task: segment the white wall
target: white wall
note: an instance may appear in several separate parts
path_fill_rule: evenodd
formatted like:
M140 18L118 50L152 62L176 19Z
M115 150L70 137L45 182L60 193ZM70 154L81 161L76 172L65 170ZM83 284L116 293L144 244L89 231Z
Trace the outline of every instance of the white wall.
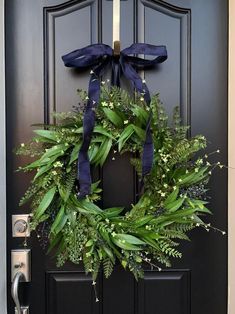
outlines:
M0 314L3 314L7 313L6 306L6 222L6 197L5 168L6 168L5 164L6 160L5 153L5 88L4 57L4 0L0 0Z

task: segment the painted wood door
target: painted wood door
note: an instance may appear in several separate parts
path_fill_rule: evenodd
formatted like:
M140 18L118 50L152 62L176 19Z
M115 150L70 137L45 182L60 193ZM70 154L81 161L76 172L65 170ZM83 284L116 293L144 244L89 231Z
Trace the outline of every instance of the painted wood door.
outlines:
M13 171L23 162L11 152L14 147L30 138L32 131L30 124L49 120L51 111L66 111L71 109L79 100L76 94L77 87L87 89L89 72L80 73L64 67L61 61L61 55L86 45L101 42L112 45L112 0L75 0L66 2L62 0L6 0L6 60L7 116L7 153L8 263L8 281L10 290L10 250L22 247L22 240L11 238L11 215L20 211L27 213L28 208L18 209L18 202L30 179L27 175L18 174ZM205 134L211 143L209 149L213 150L219 148L221 152L221 162L227 163L227 0L166 0L122 0L121 5L121 43L124 48L135 42L167 45L169 56L168 61L144 75L151 92L159 91L163 102L169 111L176 105L180 105L183 120L191 126L192 134L199 133ZM173 264L173 268L158 272L146 269L145 277L137 283L132 276L117 266L114 275L108 280L104 280L102 272L99 277L98 288L101 302L95 303L90 277L85 275L82 269L70 264L60 269L55 268L55 261L43 251L35 236L31 237L28 244L32 251L32 283L22 285L22 303L30 305L30 313L37 314L212 314L226 314L227 280L227 243L225 238L215 233L208 233L198 230L192 234L192 243L183 244L184 256L181 261ZM103 206L122 205L128 206L135 201L135 175L126 158L121 157L114 162L108 161L102 169L102 182L104 191ZM211 197L211 207L214 213L213 224L223 229L227 227L227 176L226 171L218 173L213 177L209 193ZM14 313L12 300L9 293L9 313Z

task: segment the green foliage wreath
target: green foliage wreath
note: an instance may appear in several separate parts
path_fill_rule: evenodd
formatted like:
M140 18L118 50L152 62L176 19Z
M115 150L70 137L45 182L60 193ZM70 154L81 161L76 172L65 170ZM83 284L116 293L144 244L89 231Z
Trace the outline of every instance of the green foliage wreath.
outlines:
M120 207L101 209L97 204L102 194L99 181L92 184L92 193L82 200L77 198L78 186L76 179L78 153L82 140L82 122L84 105L80 105L72 112L54 114L56 123L51 125L41 125L41 129L35 130L36 136L27 144L22 143L17 150L17 154L37 157L35 161L18 169L27 172L37 171L30 185L19 205L29 202L31 207L31 230L36 230L38 234L49 239L49 252L55 249L57 257L57 265L61 266L68 260L76 264L83 262L85 271L92 274L94 282L101 266L103 266L105 277L110 276L117 260L125 269L129 269L137 279L143 276L143 262L160 269L158 263L169 267L171 258L180 258L182 254L178 251L179 240L189 240L186 232L200 226L207 229L211 226L202 221L201 216L210 213L205 196L211 172L215 167L222 167L219 163L211 165L208 161L208 156L198 157L198 152L206 147L206 138L201 135L187 138L188 127L182 126L178 107L174 109L172 125L170 127L167 115L157 95L152 97L150 108L146 104L142 95L129 96L123 89L103 85L99 104L96 114L96 124L89 151L90 163L95 167L102 167L110 153L114 161L117 153L132 152L133 157L130 161L141 178L141 161L142 146L145 136L145 128L150 109L153 114L152 127L154 146L154 163L152 171L145 179L145 188L137 203L132 205L130 210ZM87 98L86 92L78 91L84 102Z

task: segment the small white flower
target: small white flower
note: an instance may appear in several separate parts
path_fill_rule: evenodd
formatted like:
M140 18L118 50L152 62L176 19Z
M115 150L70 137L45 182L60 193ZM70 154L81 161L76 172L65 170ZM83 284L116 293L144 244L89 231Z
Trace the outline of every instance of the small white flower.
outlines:
M21 143L21 147L24 147L26 145L23 143Z
M112 160L115 161L115 157L112 157Z
M198 165L203 164L203 160L201 158L197 160L197 164L200 164Z
M182 179L177 180L180 182L182 182Z
M144 97L140 97L140 101L144 101Z
M200 227L200 223L197 223L196 226L199 227Z
M91 69L90 74L94 74L94 71L92 70Z
M89 97L87 96L84 98L87 100L89 100Z
M96 285L96 281L93 281L92 284L94 287Z
M206 164L207 166L211 166L210 162L207 161Z
M105 85L105 81L101 81L101 84L104 85Z
M100 104L104 107L107 107L108 105L108 103L107 102L103 102Z
M220 153L220 150L218 148L216 152L219 153Z
M128 120L124 120L124 124L128 124L129 121Z
M197 174L199 172L199 168L195 168L194 170Z
M226 232L224 231L221 232L223 233L221 234L226 235Z
M162 198L163 197L167 194L163 192L161 194Z
M145 85L146 81L145 78L144 80L143 78L142 83L144 83Z
M178 188L175 186L173 186L173 190L176 190Z

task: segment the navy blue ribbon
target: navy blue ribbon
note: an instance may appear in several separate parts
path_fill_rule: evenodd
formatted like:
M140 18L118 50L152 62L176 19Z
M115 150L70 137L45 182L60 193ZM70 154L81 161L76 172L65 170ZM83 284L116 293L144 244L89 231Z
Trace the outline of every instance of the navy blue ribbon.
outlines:
M158 46L142 43L136 43L121 51L118 57L113 54L113 50L110 46L103 44L94 44L74 51L63 56L62 59L66 67L73 67L78 69L91 67L92 69L89 83L88 94L88 99L84 115L83 124L83 141L79 152L78 163L78 176L80 187L80 197L84 197L90 193L91 182L90 161L89 163L88 151L95 123L95 109L99 102L100 92L100 79L105 70L108 66L112 66L112 83L115 85L120 85L120 76L122 75L132 82L135 89L142 94L147 104L150 104L151 99L149 91L145 82L136 71L147 68L163 62L167 59L167 51L165 46ZM153 160L153 143L151 129L151 112L146 127L146 137L143 148L142 163L142 173L143 177L151 171ZM139 58L135 55L153 55L155 58L151 60Z

